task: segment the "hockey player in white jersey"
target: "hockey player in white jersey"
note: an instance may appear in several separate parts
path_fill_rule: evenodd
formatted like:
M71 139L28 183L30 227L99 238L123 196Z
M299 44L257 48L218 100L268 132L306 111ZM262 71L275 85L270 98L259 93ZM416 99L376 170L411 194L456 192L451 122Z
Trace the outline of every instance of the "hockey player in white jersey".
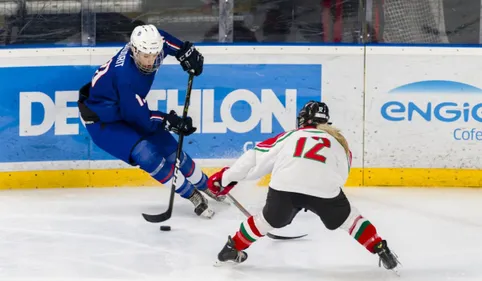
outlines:
M229 236L226 244L218 255L219 261L244 262L247 258L246 248L275 228L281 228L290 224L298 212L303 209L309 210L319 216L324 225L330 230L343 229L370 252L378 255L385 268L394 269L399 263L396 256L389 249L386 241L379 236L375 227L370 221L363 217L359 211L350 204L342 189L348 177L351 163L351 154L347 142L338 129L331 126L328 107L323 102L309 101L300 111L298 117L298 129L285 132L258 144L255 148L244 153L230 168L226 167L211 176L208 181L208 188L217 195L226 195L239 181L257 179L271 172L271 178L265 206L262 211L244 221L233 237Z

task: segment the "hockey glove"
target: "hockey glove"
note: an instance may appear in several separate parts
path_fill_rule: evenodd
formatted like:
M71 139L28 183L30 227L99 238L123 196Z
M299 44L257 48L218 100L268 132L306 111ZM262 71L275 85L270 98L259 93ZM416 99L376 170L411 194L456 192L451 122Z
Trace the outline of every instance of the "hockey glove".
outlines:
M224 168L210 176L208 180L207 185L210 191L217 196L222 196L228 194L232 188L233 189L237 184L237 182L233 182L229 183L229 185L225 187L222 186L222 177L224 173L227 169L230 169L228 167L224 167Z
M196 76L198 76L203 72L203 67L204 57L194 48L193 44L186 40L176 55L177 60L179 61L184 71L191 72Z
M168 115L167 114L164 118L164 126L166 130L171 131L179 135L181 133L186 136L188 136L195 132L197 128L193 126L191 117L188 117L184 119L182 117L178 116L176 112L173 110L171 110Z

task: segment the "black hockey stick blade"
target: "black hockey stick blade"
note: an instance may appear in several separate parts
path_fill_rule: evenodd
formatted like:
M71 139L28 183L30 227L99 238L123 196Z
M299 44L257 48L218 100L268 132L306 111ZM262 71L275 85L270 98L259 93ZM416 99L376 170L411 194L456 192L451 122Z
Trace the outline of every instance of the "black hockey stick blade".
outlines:
M146 214L143 213L142 215L146 221L150 222L151 223L158 223L163 222L167 220L171 217L172 213L172 209L170 207L166 212L159 214L154 215Z
M236 199L230 194L228 192L227 196L233 203L246 217L250 217L251 215L247 209ZM267 233L266 237L267 236L270 238L277 240L287 240L298 239L307 236L307 234L302 235L298 236L294 236L292 237L275 235L270 233Z
M272 239L279 240L290 240L302 238L308 235L309 234L305 234L297 236L281 236L269 233L268 232L266 236Z
M179 138L178 145L176 153L176 161L174 171L174 176L172 182L170 194L169 204L168 208L164 213L152 215L148 214L142 214L145 220L151 223L159 223L167 220L171 218L173 209L174 199L177 177L180 167L180 159L182 151L184 135L179 133ZM185 101L182 117L184 120L187 116L189 107L192 88L193 79L195 74L191 73L189 75L187 91Z
M177 179L173 179L173 183L171 187L169 203L168 209L163 213L154 215L147 214L143 213L142 215L147 222L154 223L159 223L167 220L171 217L173 209L174 198L175 192L175 186L176 188L175 181ZM176 177L179 168L179 164L180 163L176 162L174 174L174 177Z

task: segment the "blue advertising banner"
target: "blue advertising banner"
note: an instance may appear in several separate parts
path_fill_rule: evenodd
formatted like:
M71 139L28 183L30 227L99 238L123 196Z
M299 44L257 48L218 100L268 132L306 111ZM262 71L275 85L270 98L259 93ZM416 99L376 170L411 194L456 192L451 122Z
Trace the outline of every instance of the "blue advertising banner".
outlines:
M265 64L222 65L206 65L203 74L194 80L190 114L198 128L197 132L186 139L185 149L192 157L205 159L236 158L246 149L250 148L256 143L283 131L295 128L297 112L308 100L320 100L322 95L322 65ZM2 142L0 149L0 162L52 161L71 160L107 160L114 159L93 144L80 119L76 103L78 96L78 89L90 80L97 66L51 66L49 67L16 67L0 68L0 82L2 86L0 109L0 138ZM178 65L165 65L159 70L147 100L150 108L165 111L176 109L179 113L183 105L187 83L187 76Z

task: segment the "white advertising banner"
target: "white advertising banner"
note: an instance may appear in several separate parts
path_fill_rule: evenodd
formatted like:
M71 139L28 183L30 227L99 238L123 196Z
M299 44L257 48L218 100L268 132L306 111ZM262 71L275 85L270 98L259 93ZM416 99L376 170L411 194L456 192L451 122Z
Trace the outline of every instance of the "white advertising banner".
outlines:
M364 167L397 168L434 168L457 169L482 169L482 49L426 48L378 47L376 48L367 48L366 63L365 130L365 146Z

